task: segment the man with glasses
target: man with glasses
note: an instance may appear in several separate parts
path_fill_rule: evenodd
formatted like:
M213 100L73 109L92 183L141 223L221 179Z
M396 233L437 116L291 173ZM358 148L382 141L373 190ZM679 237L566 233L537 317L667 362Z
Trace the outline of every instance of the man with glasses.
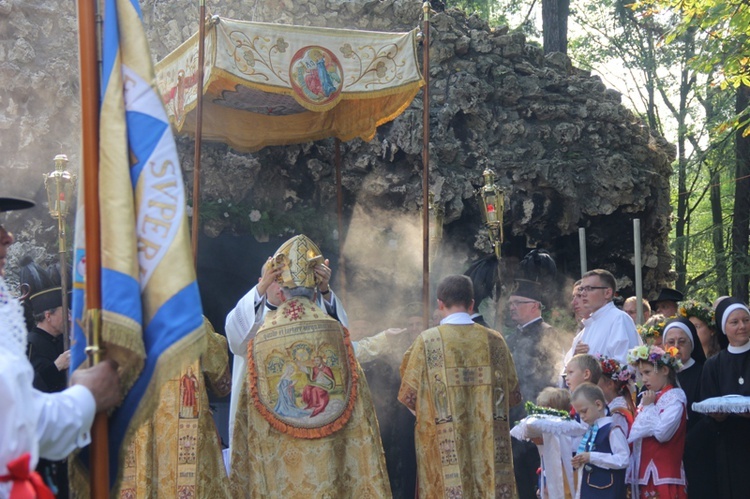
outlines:
M601 269L595 269L584 274L578 291L581 296L581 303L585 312L591 315L583 320L584 328L574 339L572 347L565 356L564 365L576 354L586 353L592 355L604 355L617 360L621 363L627 362L627 351L643 343L636 331L634 321L624 312L616 308L612 301L616 290L616 282L614 276L608 271Z

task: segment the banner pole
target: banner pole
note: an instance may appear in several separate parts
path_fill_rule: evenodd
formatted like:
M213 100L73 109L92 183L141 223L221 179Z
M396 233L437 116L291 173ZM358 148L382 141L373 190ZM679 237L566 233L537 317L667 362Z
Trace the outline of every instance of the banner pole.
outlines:
M198 63L196 106L196 120L195 139L194 162L193 185L193 202L191 240L194 264L197 272L197 265L199 225L200 183L202 137L203 93L205 48L205 26L206 22L205 15L205 0L199 0L199 10Z
M423 173L422 185L423 199L422 221L423 225L423 329L429 328L430 312L430 292L429 239L429 166L430 114L429 110L430 106L429 93L430 77L429 72L430 68L429 59L430 33L430 15L431 5L426 0L423 4L424 15L423 20L423 74L425 81L423 92L423 149L422 153Z
M93 364L101 362L101 288L101 251L99 191L99 134L100 90L100 38L97 32L98 13L99 9L98 0L81 0L77 2L79 37L79 52L82 135L81 139L83 180L86 256L85 298L87 330L90 348L86 350L92 355ZM107 499L109 495L109 461L108 422L106 413L99 413L95 417L91 432L92 440L90 448L90 498Z

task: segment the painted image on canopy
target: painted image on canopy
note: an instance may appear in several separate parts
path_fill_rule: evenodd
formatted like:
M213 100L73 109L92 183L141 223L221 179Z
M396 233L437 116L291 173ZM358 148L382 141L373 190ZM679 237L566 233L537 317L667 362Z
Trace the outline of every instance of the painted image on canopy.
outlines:
M322 105L337 99L341 90L343 79L343 72L340 62L332 52L322 46L308 46L299 50L293 58L290 67L291 84L298 96L304 101L316 105Z

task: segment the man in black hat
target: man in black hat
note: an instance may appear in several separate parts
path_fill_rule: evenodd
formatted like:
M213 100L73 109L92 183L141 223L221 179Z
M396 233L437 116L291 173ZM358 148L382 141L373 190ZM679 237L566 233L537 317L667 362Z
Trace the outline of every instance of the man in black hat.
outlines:
M117 366L113 361L102 362L91 368L77 371L71 378L72 386L59 393L47 394L33 388L34 372L26 357L27 333L21 304L10 294L3 277L9 247L14 241L13 235L0 224L0 391L3 395L0 413L0 498L11 495L11 488L28 488L41 497L46 488L36 473L30 474L40 457L59 460L64 458L75 449L87 445L90 440L90 429L96 411L107 411L119 403L121 396ZM0 213L33 207L32 201L16 198L0 197Z
M674 289L668 288L662 288L659 293L658 297L649 303L654 314L661 314L668 318L677 316L678 302L683 301L684 297L682 293Z
M542 294L540 282L518 279L515 290L510 295L507 303L511 319L517 324L516 332L507 336L507 343L519 372L524 372L529 374L518 378L524 401L535 401L540 391L546 387L555 386L562 367L562 356L565 350L565 344L555 328L544 321L542 317ZM537 481L536 471L539 465L539 456L535 445L529 442L522 442L513 440L514 469L520 499L535 498ZM510 410L512 421L517 421L525 416L522 404Z
M34 388L46 393L62 392L67 386L67 371L70 365L70 350L64 350L63 336L65 321L69 320L69 312L62 307L62 287L55 287L33 294L29 299L31 304L34 321L36 325L29 333L27 354L34 370ZM57 491L57 499L64 499L68 497L68 483L67 462L40 459L37 470L46 482Z

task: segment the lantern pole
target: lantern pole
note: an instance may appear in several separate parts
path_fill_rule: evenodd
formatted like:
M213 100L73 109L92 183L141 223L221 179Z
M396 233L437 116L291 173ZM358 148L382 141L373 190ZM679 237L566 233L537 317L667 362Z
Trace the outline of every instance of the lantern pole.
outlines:
M68 162L67 155L59 154L54 157L55 171L45 175L45 188L47 192L50 215L58 221L58 243L62 301L62 309L66 315L70 308L68 293L67 250L66 219L75 183L75 176L66 171L65 167ZM66 319L63 323L63 344L66 351L70 349L70 321Z
M423 57L423 74L425 82L423 90L423 140L422 163L423 169L422 188L423 194L422 213L423 235L423 326L425 330L429 327L430 315L430 301L429 226L429 151L430 129L429 125L430 111L429 89L430 85L430 68L429 59L430 37L430 18L431 4L426 0L423 4Z

